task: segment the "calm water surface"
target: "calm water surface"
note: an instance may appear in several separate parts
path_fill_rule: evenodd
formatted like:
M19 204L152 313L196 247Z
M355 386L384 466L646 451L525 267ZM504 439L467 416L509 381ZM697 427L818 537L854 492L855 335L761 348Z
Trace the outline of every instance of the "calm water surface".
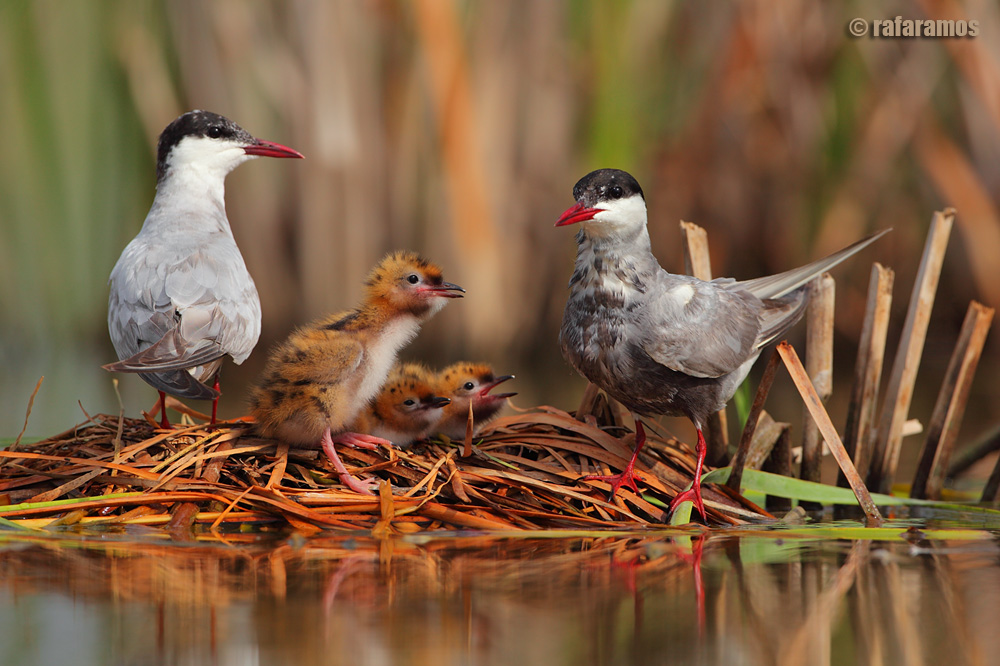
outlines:
M876 540L808 538L809 531L669 531L597 538L566 533L539 538L474 536L367 538L230 535L228 544L212 540L175 541L156 530L29 535L0 532L0 664L363 664L917 664L988 664L1000 661L1000 540L989 530L904 533L907 524L895 524Z

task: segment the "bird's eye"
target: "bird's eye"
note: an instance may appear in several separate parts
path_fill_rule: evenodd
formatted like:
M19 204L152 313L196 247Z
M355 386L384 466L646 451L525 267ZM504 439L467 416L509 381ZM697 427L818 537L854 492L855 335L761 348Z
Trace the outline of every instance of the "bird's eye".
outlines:
M414 399L408 399L403 402L403 405L408 406L412 406L416 404Z
M411 274L405 279L411 284L417 284L420 280L419 276L416 274Z
M623 194L623 191L621 187L617 185L614 185L609 188L609 194L610 198L615 198L613 199L621 198Z
M213 126L208 129L207 134L209 138L215 139L219 138L223 135L223 131L221 127L217 126Z
M470 382L466 382L463 386L463 389L468 390L472 390L475 386L474 382L468 381Z

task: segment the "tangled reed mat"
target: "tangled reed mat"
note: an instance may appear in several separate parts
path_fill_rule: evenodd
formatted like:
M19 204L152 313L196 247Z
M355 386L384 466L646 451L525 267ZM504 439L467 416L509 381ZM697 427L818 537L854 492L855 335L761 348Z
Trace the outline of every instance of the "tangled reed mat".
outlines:
M567 528L631 528L667 522L669 501L692 480L695 458L691 449L648 422L648 440L639 464L641 496L624 487L609 502L607 483L579 477L621 470L630 456L635 436L620 410L598 394L580 409L581 418L547 405L490 422L477 437L460 443L437 438L406 449L386 448L370 451L337 447L349 470L360 478L379 477L378 495L362 496L343 487L331 465L319 449L297 449L255 436L251 424L239 420L207 425L183 425L160 431L151 417L136 419L100 414L62 434L0 454L0 520L9 527L32 529L54 525L165 525L173 529L207 524L212 531L239 529L246 524L284 523L307 535L323 529L368 530L376 534L450 530L533 530ZM722 485L707 484L703 490L710 524L735 525L770 518L768 513Z

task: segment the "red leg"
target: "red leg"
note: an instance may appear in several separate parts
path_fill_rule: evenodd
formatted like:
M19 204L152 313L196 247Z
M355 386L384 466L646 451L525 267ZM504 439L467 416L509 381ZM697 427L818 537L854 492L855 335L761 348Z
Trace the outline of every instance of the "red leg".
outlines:
M701 494L701 478L702 470L707 451L707 445L703 435L701 427L697 425L697 434L698 438L696 448L696 455L697 457L695 475L692 483L692 488L682 492L675 496L671 503L670 509L673 511L684 501L692 501L695 507L701 515L703 520L706 520L706 513Z
M611 485L611 492L609 496L609 500L613 500L619 488L624 485L629 487L638 494L639 490L635 482L636 477L634 473L634 467L639 453L646 441L646 436L641 422L637 416L635 420L636 425L635 448L634 452L625 469L620 474L612 475L589 475L585 476L580 480L599 480L608 481Z
M212 408L211 419L210 424L215 424L217 419L217 408L218 404L219 396L217 396L213 399ZM219 373L217 373L214 380L213 389L218 392L220 387Z
M160 415L161 413L160 427L163 429L168 429L171 427L166 412L166 407L165 400L166 396L163 391L159 391L160 405Z

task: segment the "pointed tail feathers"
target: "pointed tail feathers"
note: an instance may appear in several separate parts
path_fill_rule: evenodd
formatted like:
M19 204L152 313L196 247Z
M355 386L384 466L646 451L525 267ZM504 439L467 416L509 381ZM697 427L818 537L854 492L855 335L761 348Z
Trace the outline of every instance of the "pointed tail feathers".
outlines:
M139 373L140 377L148 384L159 390L177 397L199 400L212 400L218 398L220 393L196 379L188 372L183 370L155 373Z
M128 372L132 373L153 372L163 372L187 369L211 363L225 356L225 352L216 341L208 339L201 340L196 343L189 342L181 334L179 328L174 328L164 334L161 339L131 356L114 363L107 364L101 367L111 372Z
M764 308L760 313L761 328L756 341L756 348L760 349L770 344L781 337L802 318L808 305L807 290L800 290L779 298L763 300Z
M779 298L786 295L810 281L815 277L827 271L861 250L892 230L886 229L858 241L845 248L826 257L801 267L778 274L737 282L734 286L746 289L762 300Z

